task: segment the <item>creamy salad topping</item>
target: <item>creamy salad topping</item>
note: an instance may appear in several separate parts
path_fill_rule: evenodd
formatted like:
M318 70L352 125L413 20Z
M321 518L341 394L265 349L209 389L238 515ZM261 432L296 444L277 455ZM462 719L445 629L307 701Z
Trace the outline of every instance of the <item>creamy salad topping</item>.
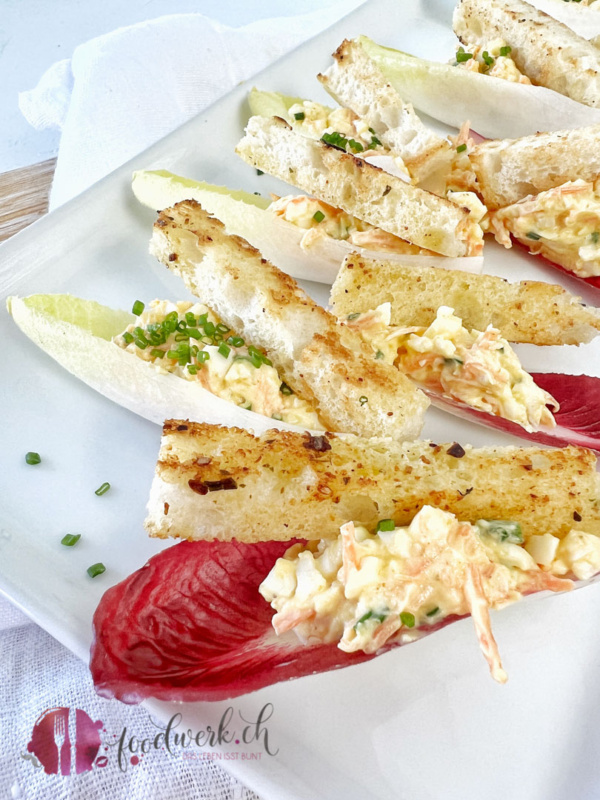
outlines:
M374 653L390 642L407 642L419 637L424 629L438 624L446 617L471 614L483 653L496 680L504 682L506 677L491 629L489 608L503 608L530 592L544 590L561 591L573 588L572 581L559 578L555 574L577 573L578 564L585 562L587 571L600 572L600 538L573 531L555 546L556 558L543 570L524 546L520 524L511 521L481 520L474 525L459 521L453 514L425 505L407 527L397 527L392 520L380 520L375 533L351 522L342 526L337 539L294 545L279 559L259 588L260 594L274 607L273 626L278 635L292 629L304 644L335 643L344 651ZM585 547L579 546L570 536L586 539Z
M458 47L455 59L454 65L477 73L485 74L512 82L530 85L531 81L527 76L520 72L511 56L511 48L503 39L497 38L484 45L474 45L466 48L462 46Z
M268 209L276 215L307 231L300 244L305 250L325 236L338 240L345 240L352 244L369 249L406 254L436 255L430 251L418 247L330 205L312 197L288 195L283 197L273 196L273 200Z
M600 276L600 179L592 183L579 179L529 197L490 214L490 226L497 240L506 247L511 247L511 234L529 247L532 252L548 256L581 277Z
M553 427L555 422L548 404L557 412L559 405L551 396L536 385L530 375L524 371L514 351L498 330L489 326L486 331L468 330L451 308L443 306L438 309L436 318L429 327L395 327L391 325L391 305L386 303L371 311L350 315L345 323L360 333L376 352L376 357L393 364L424 388L439 392L474 408L511 420L531 431L541 425Z
M114 343L141 359L151 362L159 372L175 374L188 381L196 381L205 389L223 399L267 417L316 430L324 429L315 411L307 402L301 399L283 382L269 359L258 349L248 344L225 324L206 306L200 303L155 300L145 309L140 309L137 322L127 327L126 331L113 339Z

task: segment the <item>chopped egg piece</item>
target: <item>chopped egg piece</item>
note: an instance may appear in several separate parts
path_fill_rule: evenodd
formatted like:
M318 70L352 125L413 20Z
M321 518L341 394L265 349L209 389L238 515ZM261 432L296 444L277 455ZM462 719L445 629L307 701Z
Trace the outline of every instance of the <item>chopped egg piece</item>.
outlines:
M258 590L274 609L273 626L278 633L293 629L302 642L335 643L344 651L374 653L389 643L413 641L424 629L439 624L444 618L471 614L482 649L495 679L503 683L506 678L491 628L489 609L503 607L522 598L528 592L545 589L560 591L571 589L573 583L540 570L531 556L522 546L523 539L519 524L509 521L479 521L474 525L460 521L452 514L426 505L418 512L408 527L395 527L391 520L382 521L374 534L351 522L344 524L337 539L311 543L305 547L294 545L275 565ZM294 572L298 580L297 588L291 592ZM600 551L596 571L600 570Z
M197 381L204 389L229 402L268 417L315 430L323 430L315 410L305 401L300 398L285 384L267 357L232 331L206 306L200 303L154 300L124 332L113 339L114 344L151 363L161 373L172 373L187 381Z
M600 537L578 530L571 530L559 543L556 552L556 557L551 565L551 570L554 574L561 575L571 573L581 580L587 580L600 571Z
M428 328L412 326L395 327L390 324L391 306L387 302L374 310L350 315L344 323L358 331L375 352L377 357L395 365L423 388L439 393L479 410L513 421L530 431L541 425L553 427L555 422L548 405L558 411L558 403L546 392L537 386L529 374L524 371L514 351L498 330L489 326L485 332L466 329L451 308L443 306L438 309L436 318Z

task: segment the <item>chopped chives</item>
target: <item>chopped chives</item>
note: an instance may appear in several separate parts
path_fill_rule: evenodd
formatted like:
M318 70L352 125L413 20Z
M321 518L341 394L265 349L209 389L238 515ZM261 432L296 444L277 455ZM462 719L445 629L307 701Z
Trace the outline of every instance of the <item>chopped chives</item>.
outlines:
M427 617L432 617L436 615L440 610L439 607L436 607L434 608L428 612L426 614Z
M415 617L412 613L408 612L402 612L400 615L400 619L403 625L409 628L413 628L416 622Z
M106 571L106 566L101 562L99 562L94 564L87 568L87 573L92 579L99 575Z
M193 328L187 328L186 333L188 338L192 338L196 340L202 339L202 335L197 329Z
M194 375L196 375L198 370L198 366L193 364L188 364L187 367L189 374Z
M123 338L126 344L130 344L134 341L134 337L131 333L127 331L123 333Z
M393 531L395 528L395 523L393 519L384 519L379 521L377 525L376 532L380 532Z
M104 482L95 492L96 496L101 496L105 494L110 488L110 484L108 482Z
M225 324L224 323L220 323L216 325L216 330L221 333L225 334L230 332L230 328Z
M465 143L463 143L456 148L456 152L459 153L463 152L467 150L467 144Z
M317 210L313 216L313 219L318 223L322 222L325 217L325 215L321 210Z
M262 176L264 173L265 172L257 168L256 171L256 172L258 176Z
M74 546L81 538L81 534L67 534L61 539L61 544L65 546L70 547Z
M196 359L199 363L203 363L209 360L210 357L210 353L206 351L202 350L197 353Z
M193 313L189 312L186 312L185 317L186 322L188 326L195 327L197 324L196 319Z
M531 239L536 241L541 239L541 236L533 231L529 231L526 235L527 238Z
M491 56L489 55L488 51L483 51L482 56L482 58L485 64L489 67L493 65L495 59Z
M370 143L369 148L372 149L377 146L381 146L382 144L378 137L374 135L373 135Z
M347 316L347 320L351 321L356 319L361 315L360 312L355 312L348 315Z
M464 48L460 47L456 55L456 61L459 63L465 62L473 58L473 55L464 51Z
M141 315L144 310L145 306L145 305L142 301L136 300L133 305L132 309L132 313L137 316Z
M375 357L377 359L382 359L384 358L384 354L383 351L379 350L377 350Z
M216 328L215 324L209 321L206 321L203 325L204 331L206 335L211 336L215 334Z
M282 382L280 388L280 392L284 395L288 396L294 394L293 390L284 382Z
M364 395L359 398L360 405L363 406L367 403L368 403L368 398Z
M512 48L509 46L502 46L499 51L499 55L502 57L507 57L511 52ZM580 0L575 0L578 1Z
M600 238L600 232L596 231L593 231L591 235L591 239L592 243L596 244L599 242Z
M337 148L338 149L345 150L349 140L338 132L333 132L331 133L324 133L321 138L323 142Z
M177 342L182 342L189 341L189 335L187 331L185 333L181 332L176 334L174 338L176 343Z
M296 112L294 115L295 120L296 120L300 121L305 119L305 112Z
M350 148L353 152L360 152L364 151L364 149L363 145L359 142L353 139L349 139L348 144Z
M218 349L218 353L226 359L229 355L231 350L229 346L223 342L219 345Z
M229 337L228 342L230 344L234 347L241 347L245 345L244 339L238 336L233 336Z
M160 349L152 349L150 353L153 357L161 359L165 357L165 351Z
M36 465L40 463L41 459L40 455L36 452L29 451L31 452L26 453L25 460L28 465Z

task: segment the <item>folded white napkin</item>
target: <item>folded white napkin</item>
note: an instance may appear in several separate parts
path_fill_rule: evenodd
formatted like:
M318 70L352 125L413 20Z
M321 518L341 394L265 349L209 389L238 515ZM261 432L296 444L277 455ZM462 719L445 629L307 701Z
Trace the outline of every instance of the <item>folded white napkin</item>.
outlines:
M60 205L168 133L246 79L361 4L364 0L324 0L319 11L297 16L263 20L234 29L199 14L177 14L123 28L78 46L70 60L57 62L44 74L36 88L20 95L19 105L27 120L36 128L58 127L63 130L50 202L51 209ZM302 8L302 3L294 3L295 13Z

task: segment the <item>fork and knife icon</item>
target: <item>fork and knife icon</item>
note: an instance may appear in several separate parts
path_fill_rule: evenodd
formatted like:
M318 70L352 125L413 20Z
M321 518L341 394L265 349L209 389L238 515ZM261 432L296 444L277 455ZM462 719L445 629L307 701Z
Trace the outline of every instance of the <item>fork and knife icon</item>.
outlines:
M53 725L53 736L58 758L57 767L57 774L69 775L76 773L76 710L67 709L61 711L54 716ZM67 740L69 748L67 752L68 758L66 765L63 762L63 748Z

